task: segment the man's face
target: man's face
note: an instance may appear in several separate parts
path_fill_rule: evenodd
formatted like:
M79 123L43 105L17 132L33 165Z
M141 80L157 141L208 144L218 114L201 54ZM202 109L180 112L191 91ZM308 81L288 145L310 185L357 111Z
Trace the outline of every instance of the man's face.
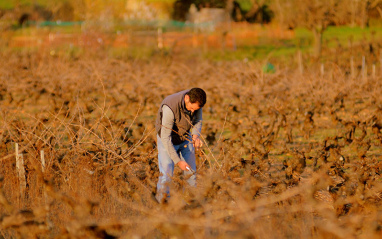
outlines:
M192 112L193 114L196 110L200 109L199 103L198 102L192 103L191 103L188 95L185 95L185 105L187 110Z

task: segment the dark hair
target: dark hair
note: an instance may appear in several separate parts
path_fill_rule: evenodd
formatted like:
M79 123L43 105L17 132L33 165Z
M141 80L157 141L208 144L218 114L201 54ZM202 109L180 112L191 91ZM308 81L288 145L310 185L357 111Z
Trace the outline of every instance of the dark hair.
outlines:
M206 101L206 94L204 90L200 88L193 88L185 95L188 95L191 103L195 103L197 102L199 103L199 107L203 107L205 105Z

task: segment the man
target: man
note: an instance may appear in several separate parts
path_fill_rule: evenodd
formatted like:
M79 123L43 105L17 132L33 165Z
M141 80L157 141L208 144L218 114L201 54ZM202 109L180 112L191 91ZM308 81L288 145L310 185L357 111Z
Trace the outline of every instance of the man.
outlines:
M177 165L184 171L184 174L193 174L187 181L191 186L195 186L195 182L196 176L192 173L196 171L195 156L195 148L202 147L202 142L200 138L200 134L202 126L202 108L206 102L206 93L201 88L193 88L190 90L185 90L166 97L162 102L158 111L156 122L158 157L158 161L160 174L157 186L157 192L156 199L161 202L169 197L169 191L168 184L173 176L174 166Z

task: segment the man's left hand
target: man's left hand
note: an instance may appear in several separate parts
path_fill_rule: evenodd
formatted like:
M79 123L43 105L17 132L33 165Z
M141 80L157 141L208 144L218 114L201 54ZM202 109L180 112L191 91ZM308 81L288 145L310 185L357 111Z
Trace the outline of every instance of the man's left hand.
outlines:
M202 147L203 145L202 139L201 141L198 135L193 135L192 139L193 141L193 145L195 149L198 149Z

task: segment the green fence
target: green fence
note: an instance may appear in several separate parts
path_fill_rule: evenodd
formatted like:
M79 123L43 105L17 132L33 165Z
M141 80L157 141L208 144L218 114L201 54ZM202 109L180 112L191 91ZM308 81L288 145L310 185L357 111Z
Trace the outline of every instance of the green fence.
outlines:
M177 28L175 29L192 28L205 29L210 28L215 26L215 22L206 22L198 23L184 22L172 20L165 21L161 20L129 20L127 21L114 21L113 24L117 26L131 27L135 28L139 27L154 28L165 28L172 29ZM102 22L92 21L29 21L26 23L30 26L46 27L48 26L52 27L57 26L76 26L84 24L98 25L102 25Z

